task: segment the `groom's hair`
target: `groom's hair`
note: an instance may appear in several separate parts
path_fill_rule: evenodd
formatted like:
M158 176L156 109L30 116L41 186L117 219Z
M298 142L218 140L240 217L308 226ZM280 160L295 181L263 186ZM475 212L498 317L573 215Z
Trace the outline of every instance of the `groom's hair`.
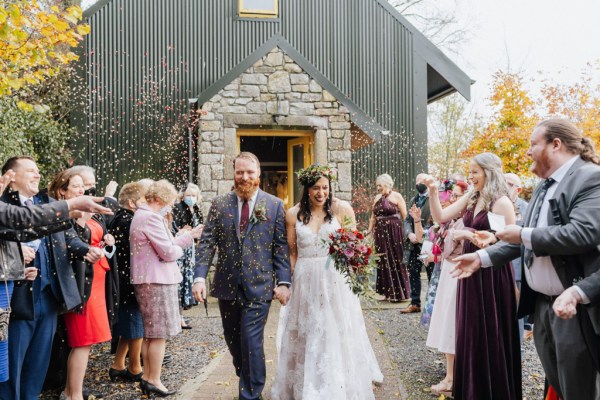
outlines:
M244 151L245 152L241 152L234 158L233 163L235 169L235 164L238 159L242 158L250 160L254 162L257 166L259 171L260 171L260 163L258 159L254 154L250 152Z

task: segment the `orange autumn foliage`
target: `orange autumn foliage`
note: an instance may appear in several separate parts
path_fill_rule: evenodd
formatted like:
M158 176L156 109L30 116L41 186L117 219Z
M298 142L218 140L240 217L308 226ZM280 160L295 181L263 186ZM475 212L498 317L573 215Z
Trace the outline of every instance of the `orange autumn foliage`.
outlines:
M518 74L499 72L494 75L493 89L490 101L495 110L488 124L476 134L473 141L463 154L464 158L470 158L479 153L488 151L497 154L503 161L504 171L515 173L523 178L528 178L533 176L529 171L530 159L526 154L531 133L538 122L551 116L566 118L576 123L586 137L590 137L595 143L597 151L600 147L600 85L592 79L593 74L584 73L577 83L569 85L565 84L555 84L549 81L543 81L539 96L535 99L525 87L522 77Z

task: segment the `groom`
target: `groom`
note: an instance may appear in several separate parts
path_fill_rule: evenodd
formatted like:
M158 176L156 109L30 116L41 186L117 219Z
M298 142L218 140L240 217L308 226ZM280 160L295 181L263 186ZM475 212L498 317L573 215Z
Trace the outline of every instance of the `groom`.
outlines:
M263 344L264 340L264 330L272 298L276 297L284 306L289 299L291 278L284 219L285 212L281 200L259 189L260 165L256 155L243 151L234 160L234 191L213 200L198 248L193 291L195 299L201 302L206 299L206 287L205 280L215 252L218 249L218 259L210 295L218 298L225 339L233 359L233 364L240 379L239 388L239 400L259 399L265 384L266 372Z

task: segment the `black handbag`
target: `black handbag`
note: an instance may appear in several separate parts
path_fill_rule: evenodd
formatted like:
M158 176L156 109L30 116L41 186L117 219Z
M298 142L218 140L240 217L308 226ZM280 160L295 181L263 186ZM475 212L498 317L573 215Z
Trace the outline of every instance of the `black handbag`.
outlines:
M11 319L24 320L33 320L35 315L32 286L33 281L25 280L21 280L19 281L14 281L14 287L11 302Z

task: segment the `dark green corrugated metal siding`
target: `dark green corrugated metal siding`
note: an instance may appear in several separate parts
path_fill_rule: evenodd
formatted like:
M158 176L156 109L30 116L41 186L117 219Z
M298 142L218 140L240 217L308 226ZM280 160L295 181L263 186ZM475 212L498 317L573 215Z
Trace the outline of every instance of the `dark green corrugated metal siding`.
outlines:
M167 128L174 123L160 122L156 115L172 118L186 112L186 98L196 97L243 60L274 34L279 33L328 79L366 113L392 133L379 143L354 153L354 173L355 183L371 182L376 175L387 172L396 178L399 187L405 188L407 176L413 176L414 156L406 150L414 128L413 49L412 33L376 0L280 0L280 19L276 21L255 21L235 18L237 0L112 0L87 11L92 30L86 41L88 83L90 88L89 107L85 121L80 124L87 132L90 140L84 159L99 169L99 178L120 177L121 181L145 175L157 177L166 170L159 151L167 136L174 136ZM165 112L163 108L174 105L173 112ZM154 90L155 94L147 98L141 96ZM179 161L179 151L170 158Z

